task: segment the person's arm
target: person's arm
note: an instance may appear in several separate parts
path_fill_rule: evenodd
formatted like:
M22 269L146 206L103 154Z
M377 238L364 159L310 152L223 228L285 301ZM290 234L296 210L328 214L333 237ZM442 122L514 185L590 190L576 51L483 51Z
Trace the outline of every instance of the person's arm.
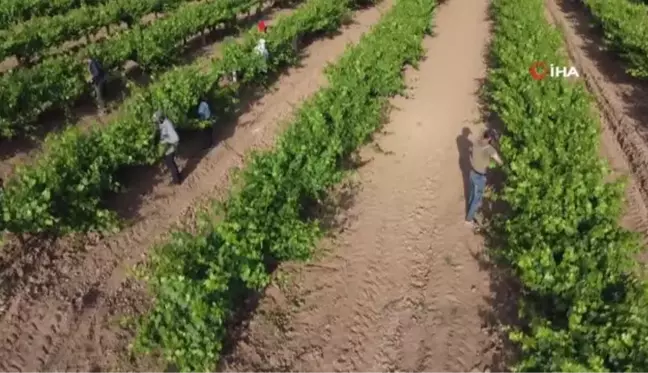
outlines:
M179 141L179 137L172 122L168 119L166 119L164 123L167 136L167 141L166 143L173 146L177 145Z
M92 81L93 83L97 83L103 75L104 72L98 62L93 60L90 64L90 70L92 77Z
M170 139L171 140L169 135L167 131L163 130L160 133L160 139L159 143L162 145L166 145L171 143Z
M162 145L166 145L171 143L172 141L168 127L168 125L165 120L160 126L160 139L159 143Z
M491 156L492 159L495 160L496 163L501 166L502 164L503 166L503 162L502 160L497 152L498 151L493 151L493 152Z
M89 64L89 70L91 75L91 79L92 83L94 83L96 82L98 73L94 62L95 61L91 61Z

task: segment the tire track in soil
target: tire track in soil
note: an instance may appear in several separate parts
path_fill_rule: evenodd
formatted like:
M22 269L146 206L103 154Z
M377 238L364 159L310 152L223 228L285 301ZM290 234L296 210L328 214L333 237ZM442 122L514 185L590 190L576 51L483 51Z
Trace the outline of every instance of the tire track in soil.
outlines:
M381 17L381 12L389 2L376 7L356 12L352 24L343 27L341 35L323 40L314 41L306 50L300 67L291 69L279 79L275 89L257 101L249 111L237 119L235 133L223 141L204 158L182 186L174 187L159 183L145 196L137 222L120 233L108 238L84 244L85 255L71 259L63 256L53 258L49 266L33 276L54 278L56 282L47 287L48 293L41 296L32 295L26 288L16 296L0 323L3 344L0 348L0 370L25 371L52 370L89 370L102 364L106 356L114 352L110 348L125 349L128 341L116 337L118 327L109 321L111 314L119 313L121 291L130 287L125 281L132 265L144 258L148 249L169 231L178 222L191 220L196 211L196 207L210 197L222 197L230 182L229 171L243 163L240 155L254 149L270 147L278 131L291 116L294 107L326 84L323 68L342 54L347 44L357 42L362 34ZM58 255L66 248L59 247ZM40 283L38 277L30 281ZM181 160L182 167L188 160Z
M490 364L491 342L481 314L489 309L488 300L491 296L489 273L482 269L476 258L483 249L483 240L464 224L464 179L459 163L458 141L463 129L469 127L476 134L483 125L474 123L481 117L477 91L487 71L483 57L490 33L487 17L488 0L452 0L441 6L435 17L435 36L426 39L427 58L417 71L408 68L406 79L412 89L407 98L392 99L395 108L378 143L361 151L363 162L357 176L362 186L355 196L351 207L339 219L348 221L338 236L321 244L335 253L311 265L288 264L304 270L292 281L298 289L294 297L280 293L272 286L234 351L224 362L227 371L469 371ZM274 324L282 306L290 321L281 328Z
M579 1L545 0L545 5L551 22L561 30L569 58L577 68L588 89L596 99L598 113L602 122L601 151L608 160L613 172L613 176L628 176L628 185L626 191L626 210L622 222L628 229L640 233L645 244L648 238L648 138L648 133L643 122L647 118L645 99L648 93L648 85L630 77L624 71L624 64L616 59L607 51L601 48L605 43L596 29L592 27L592 19L588 17L588 11Z

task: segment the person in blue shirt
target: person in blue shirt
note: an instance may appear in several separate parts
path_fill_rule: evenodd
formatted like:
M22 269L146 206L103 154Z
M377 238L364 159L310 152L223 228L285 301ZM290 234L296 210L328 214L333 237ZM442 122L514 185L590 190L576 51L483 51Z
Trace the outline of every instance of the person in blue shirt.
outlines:
M211 118L211 111L206 99L203 97L201 97L198 107L198 115L201 120L210 120Z
M99 112L102 116L105 112L105 103L104 98L106 78L106 74L103 68L99 62L95 58L91 57L87 59L88 65L89 70L91 75L91 82L94 88L96 100L98 105Z
M213 145L215 134L215 128L216 118L212 114L211 109L206 98L203 95L200 99L197 112L198 114L198 118L203 121L210 121L210 127L206 128L206 135L208 139L208 147L212 147Z

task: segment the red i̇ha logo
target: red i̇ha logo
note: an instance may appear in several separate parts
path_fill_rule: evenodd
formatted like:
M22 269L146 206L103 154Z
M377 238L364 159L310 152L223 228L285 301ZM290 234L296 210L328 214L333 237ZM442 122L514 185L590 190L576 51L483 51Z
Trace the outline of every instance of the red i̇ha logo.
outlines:
M530 66L529 70L531 77L535 80L541 80L545 78L548 74L549 73L549 69L546 63L542 61L536 61Z
M543 79L548 76L553 78L560 77L565 78L576 77L580 77L578 70L573 66L557 66L553 64L549 65L543 61L535 61L529 69L530 74L533 79L538 81Z

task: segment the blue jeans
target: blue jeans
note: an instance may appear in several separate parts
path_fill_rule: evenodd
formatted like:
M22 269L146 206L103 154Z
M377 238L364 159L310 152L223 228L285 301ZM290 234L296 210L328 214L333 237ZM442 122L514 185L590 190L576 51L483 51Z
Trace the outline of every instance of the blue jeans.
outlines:
M466 221L474 221L476 213L481 204L486 184L486 176L479 174L471 169L470 176L470 187L468 205L468 210L466 218Z

